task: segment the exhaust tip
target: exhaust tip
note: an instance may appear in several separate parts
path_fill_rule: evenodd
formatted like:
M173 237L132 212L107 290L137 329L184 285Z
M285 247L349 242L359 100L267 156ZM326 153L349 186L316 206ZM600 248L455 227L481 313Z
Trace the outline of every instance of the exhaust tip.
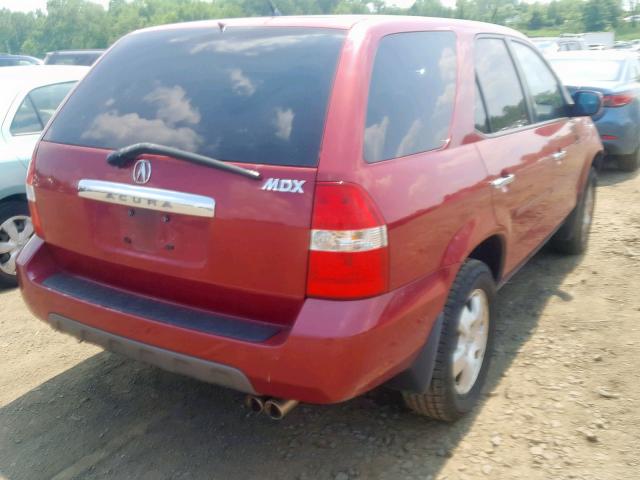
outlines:
M272 399L265 402L264 407L264 411L271 419L276 420L281 420L292 410L298 405L298 400L286 400Z
M265 400L264 398L252 395L247 395L245 401L245 405L252 411L256 413L260 413L264 411L265 407Z

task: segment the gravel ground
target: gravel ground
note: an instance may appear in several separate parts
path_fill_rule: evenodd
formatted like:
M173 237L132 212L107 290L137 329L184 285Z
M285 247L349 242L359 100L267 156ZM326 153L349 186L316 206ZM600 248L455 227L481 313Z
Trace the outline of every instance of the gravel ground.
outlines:
M595 223L588 255L575 259L542 251L499 293L497 350L482 403L474 414L452 426L428 420L404 410L394 393L382 390L337 406L299 406L282 423L251 414L242 406L243 395L129 361L56 333L31 316L16 290L0 292L0 479L198 478L236 480L254 478L283 479L529 479L631 479L640 477L640 249L640 176L607 171L601 175Z

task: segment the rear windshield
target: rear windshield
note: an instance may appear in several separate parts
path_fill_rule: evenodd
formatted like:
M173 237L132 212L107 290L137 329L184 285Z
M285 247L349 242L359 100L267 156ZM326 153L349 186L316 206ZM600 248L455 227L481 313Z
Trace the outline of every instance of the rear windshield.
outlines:
M619 79L625 61L608 60L570 59L551 59L550 62L563 83L569 85L585 85L585 81L615 81Z
M79 86L58 115L44 139L59 143L114 149L140 142L152 142L228 161L278 165L313 166L317 164L329 94L345 33L341 30L308 28L241 27L217 28L177 28L133 34L118 42Z

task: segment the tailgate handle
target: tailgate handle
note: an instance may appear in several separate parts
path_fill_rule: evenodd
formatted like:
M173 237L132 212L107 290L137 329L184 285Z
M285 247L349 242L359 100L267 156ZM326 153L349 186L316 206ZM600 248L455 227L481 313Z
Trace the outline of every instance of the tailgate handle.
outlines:
M241 175L251 179L257 180L261 179L261 173L255 170L245 168L209 157L166 146L150 143L137 143L116 150L107 155L107 164L120 168L123 168L129 165L139 156L145 154L162 155L221 170Z

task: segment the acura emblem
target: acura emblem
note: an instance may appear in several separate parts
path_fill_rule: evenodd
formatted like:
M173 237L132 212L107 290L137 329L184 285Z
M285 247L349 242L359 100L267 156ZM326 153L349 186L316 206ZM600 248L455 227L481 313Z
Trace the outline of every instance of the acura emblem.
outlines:
M133 181L138 184L146 184L150 180L151 172L151 164L148 160L142 159L137 161L134 165L132 175Z

